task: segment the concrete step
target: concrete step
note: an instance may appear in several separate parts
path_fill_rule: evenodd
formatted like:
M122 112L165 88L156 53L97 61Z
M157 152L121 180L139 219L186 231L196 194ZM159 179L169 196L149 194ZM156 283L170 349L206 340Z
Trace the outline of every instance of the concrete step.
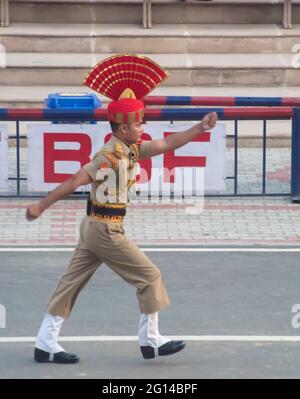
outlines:
M225 25L188 25L184 24L178 25L157 25L150 29L143 29L140 25L128 24L107 24L103 25L81 24L50 24L14 23L6 28L0 28L0 42L8 52L74 53L120 53L125 51L132 53L187 53L287 53L293 52L293 47L299 43L300 25L296 25L293 29L284 29L277 25L249 25L245 24Z
M300 87L224 87L220 88L216 87L167 87L163 85L155 90L152 94L157 95L205 96L249 96L258 97L262 96L277 97L300 97ZM49 94L59 92L78 93L95 92L84 86L0 86L0 108L26 107L27 108L45 108L44 100ZM268 121L268 145L281 147L290 145L291 125L291 121ZM262 130L262 121L239 121L239 137L243 140L240 146L261 146ZM225 121L228 134L233 134L234 130L233 122ZM110 100L103 96L98 95L104 108ZM13 134L15 130L15 126L13 122L9 122L10 129L10 133ZM26 123L21 124L21 133L26 134ZM228 145L232 146L232 140L228 140Z
M152 0L152 20L154 24L170 23L174 24L189 23L227 24L242 23L272 23L281 24L283 12L283 0L243 0L215 0L211 2L201 2L190 0L183 2L176 0ZM86 2L65 0L61 1L41 0L10 0L10 18L12 22L18 22L65 23L67 14L68 23L142 23L143 10L142 1L135 0L127 1L94 0ZM293 9L293 23L300 23L300 6L296 0Z
M221 54L144 54L152 59L165 68L171 73L171 77L165 82L165 86L258 86L300 86L300 69L293 67L295 59L295 54L229 54L225 56ZM90 68L103 59L112 54L85 54L33 53L6 53L6 67L1 70L0 77L0 85L81 85Z

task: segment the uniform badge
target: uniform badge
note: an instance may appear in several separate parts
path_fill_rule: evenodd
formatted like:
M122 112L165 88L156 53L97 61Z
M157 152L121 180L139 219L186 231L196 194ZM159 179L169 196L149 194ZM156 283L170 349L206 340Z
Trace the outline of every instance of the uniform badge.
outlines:
M134 167L137 161L137 151L135 146L131 146L130 148L129 159L129 169L135 168Z

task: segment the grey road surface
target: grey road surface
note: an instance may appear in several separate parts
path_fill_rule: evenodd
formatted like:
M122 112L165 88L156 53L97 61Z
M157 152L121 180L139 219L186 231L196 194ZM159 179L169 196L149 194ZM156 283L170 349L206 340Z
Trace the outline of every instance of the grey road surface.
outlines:
M284 342L262 341L254 338L253 342L241 339L235 342L201 340L201 336L299 336L298 324L291 325L297 315L291 311L294 305L300 303L300 253L204 252L158 252L146 253L161 270L171 299L171 306L160 313L160 333L169 336L193 336L194 340L188 341L185 350L172 356L146 361L140 355L137 341L78 342L75 337L90 336L136 336L139 317L139 311L134 288L126 284L105 265L101 266L78 298L71 316L63 325L61 336L74 336L74 342L62 342L65 349L77 353L82 361L75 365L36 364L32 358L34 342L1 342L4 337L35 337L49 297L71 256L71 252L0 252L1 277L0 284L0 303L6 307L6 327L0 329L0 378L200 378L300 378L300 342Z

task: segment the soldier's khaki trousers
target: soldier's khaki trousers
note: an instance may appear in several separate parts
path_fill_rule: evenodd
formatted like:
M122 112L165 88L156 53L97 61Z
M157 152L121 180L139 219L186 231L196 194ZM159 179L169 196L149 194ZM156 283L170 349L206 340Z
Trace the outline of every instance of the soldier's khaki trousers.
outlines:
M137 296L141 312L146 314L153 313L160 310L169 304L169 299L160 271L138 247L126 237L122 223L97 221L87 216L83 218L80 227L80 237L78 245L75 250L67 269L61 278L57 287L51 297L48 304L48 312L52 314L67 318L71 311L77 297L79 293L87 283L98 267L103 263L107 265L129 283L135 286L137 290Z

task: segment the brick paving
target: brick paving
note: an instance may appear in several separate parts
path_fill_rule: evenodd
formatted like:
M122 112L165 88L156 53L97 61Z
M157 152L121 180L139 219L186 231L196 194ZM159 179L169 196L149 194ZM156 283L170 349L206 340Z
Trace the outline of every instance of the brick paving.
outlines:
M150 206L136 205L129 206L128 214L125 223L126 234L139 245L265 245L300 245L300 204L291 204L288 197L264 198L246 198L206 198L203 212L197 216L186 213L184 207L155 205ZM72 200L60 201L45 212L42 217L34 222L30 223L25 220L25 209L30 200L18 199L4 200L0 200L0 214L1 222L0 241L2 245L75 245L78 238L78 226L85 210L85 202L81 200Z

